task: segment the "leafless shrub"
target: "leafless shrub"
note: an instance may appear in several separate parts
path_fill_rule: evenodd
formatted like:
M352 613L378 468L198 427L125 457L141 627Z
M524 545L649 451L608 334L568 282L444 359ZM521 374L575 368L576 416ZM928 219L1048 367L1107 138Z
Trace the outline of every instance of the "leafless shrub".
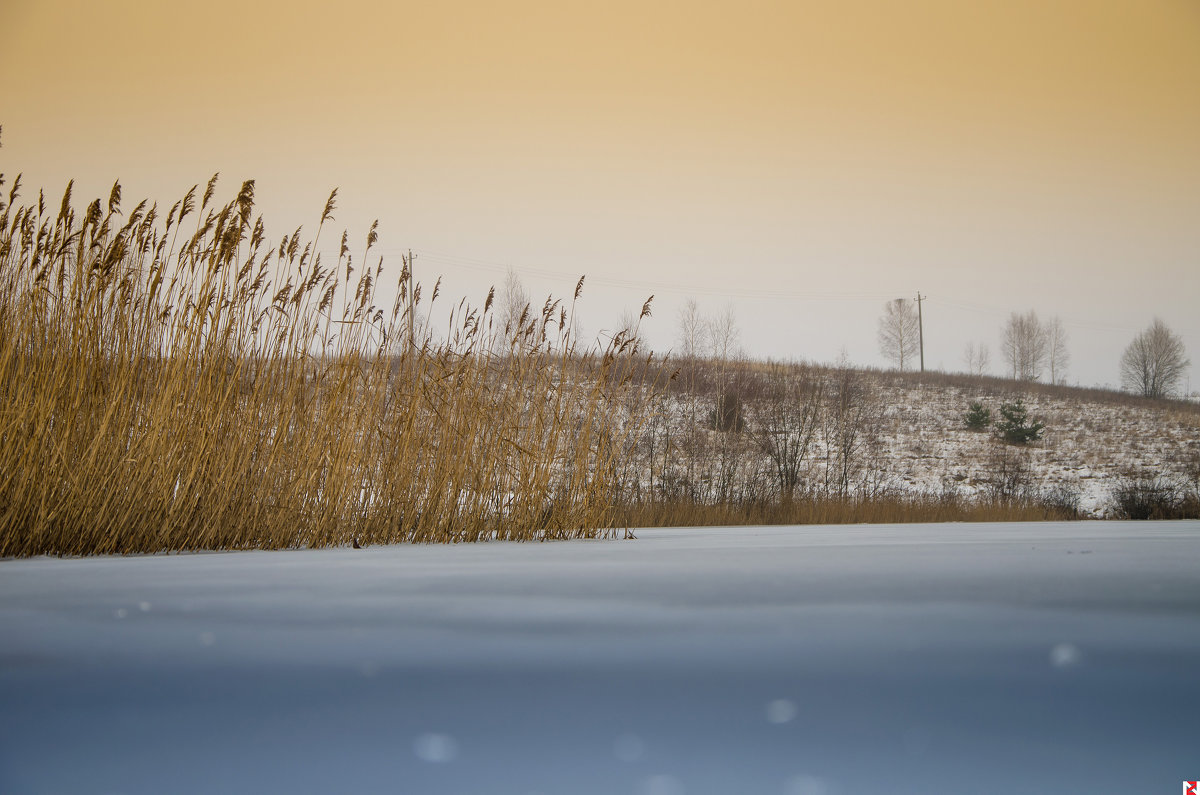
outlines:
M1028 502L1033 501L1037 493L1031 458L1028 452L1001 442L991 445L985 473L981 479L985 483L987 496L992 500L998 502Z
M1070 484L1060 483L1042 489L1038 496L1038 503L1067 519L1076 519L1084 516L1081 507L1081 497L1078 489Z
M1120 478L1110 493L1110 514L1117 519L1148 520L1199 518L1196 501L1190 500L1177 480L1157 472L1128 472Z

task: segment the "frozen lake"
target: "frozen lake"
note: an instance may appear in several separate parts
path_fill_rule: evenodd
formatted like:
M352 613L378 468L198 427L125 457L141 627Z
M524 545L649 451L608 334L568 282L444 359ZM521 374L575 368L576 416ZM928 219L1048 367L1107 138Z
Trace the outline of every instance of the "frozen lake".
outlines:
M435 546L0 562L0 792L346 792L691 795L695 793L1167 793L1200 773L1200 522L879 526L642 530L635 541Z

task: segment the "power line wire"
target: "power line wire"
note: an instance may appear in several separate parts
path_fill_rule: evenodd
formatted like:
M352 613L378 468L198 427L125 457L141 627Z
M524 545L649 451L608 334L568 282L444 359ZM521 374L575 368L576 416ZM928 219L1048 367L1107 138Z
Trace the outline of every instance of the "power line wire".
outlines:
M893 296L893 291L810 291L750 288L733 286L711 286L644 279L632 279L590 274L581 274L546 268L526 265L517 265L441 253L423 249L412 249L419 256L432 263L485 272L504 273L510 268L519 274L554 279L575 280L584 275L589 284L685 295L707 295L740 298L777 298L803 300L849 300L886 299ZM401 253L384 251L384 255Z
M591 274L582 274L527 264L522 265L415 248L411 250L427 262L444 266L490 273L505 273L510 269L522 275L573 282L584 275L588 284L609 287L680 295L726 297L730 298L829 301L889 300L904 291L813 291L778 289L759 289L726 285L712 286L645 279L633 279ZM983 312L1001 317L1009 316L1012 310L992 304L957 298L929 298L934 304L970 312ZM1136 333L1137 329L1126 326L1066 316L1061 316L1065 325L1084 330ZM384 255L399 255L408 250L383 250Z

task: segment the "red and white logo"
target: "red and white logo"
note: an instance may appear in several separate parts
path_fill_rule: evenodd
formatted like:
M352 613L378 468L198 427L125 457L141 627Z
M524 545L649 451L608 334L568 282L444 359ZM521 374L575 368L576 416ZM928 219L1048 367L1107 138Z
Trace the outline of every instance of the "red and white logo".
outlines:
M1200 795L1200 782L1196 781L1182 781L1182 787L1183 795Z

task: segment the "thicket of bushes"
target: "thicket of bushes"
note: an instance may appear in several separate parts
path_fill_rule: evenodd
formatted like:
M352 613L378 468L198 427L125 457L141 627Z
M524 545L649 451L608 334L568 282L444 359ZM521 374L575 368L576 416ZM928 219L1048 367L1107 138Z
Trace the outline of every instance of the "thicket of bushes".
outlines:
M1136 520L1200 519L1200 492L1195 483L1189 483L1180 478L1160 473L1143 472L1125 474L1111 492L1110 511L1114 518Z

